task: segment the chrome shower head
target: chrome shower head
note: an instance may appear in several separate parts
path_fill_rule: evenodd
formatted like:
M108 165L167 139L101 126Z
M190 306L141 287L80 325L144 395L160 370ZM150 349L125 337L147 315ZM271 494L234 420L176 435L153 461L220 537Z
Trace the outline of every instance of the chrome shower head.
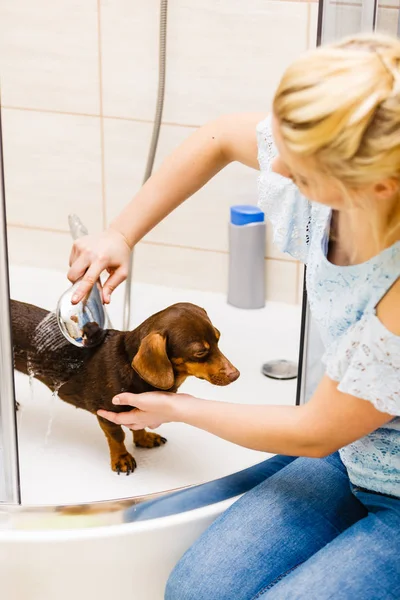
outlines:
M63 293L58 302L56 312L57 321L61 331L65 338L72 344L79 347L92 347L100 344L103 340L107 321L111 325L102 302L100 281L95 284L89 294L81 301L78 304L72 305L72 297L81 280L79 280ZM88 231L77 215L69 215L68 219L70 231L73 239L77 239L88 234Z
M102 301L99 283L94 286L88 296L74 306L71 301L74 293L81 280L79 280L63 293L58 302L56 312L57 321L61 331L66 339L72 344L79 347L92 347L100 344L103 340L105 332L106 319L106 315Z

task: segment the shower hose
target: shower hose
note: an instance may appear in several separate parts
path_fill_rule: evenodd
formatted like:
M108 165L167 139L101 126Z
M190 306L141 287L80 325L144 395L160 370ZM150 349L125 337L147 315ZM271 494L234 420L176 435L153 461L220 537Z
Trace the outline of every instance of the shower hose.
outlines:
M163 110L165 91L166 65L167 18L168 0L161 0L160 5L160 22L159 45L159 70L158 87L156 108L152 136L148 156L145 172L143 179L143 184L148 180L152 173L158 143ZM129 330L131 322L131 301L132 281L134 252L132 252L130 259L125 291L123 319L123 330Z

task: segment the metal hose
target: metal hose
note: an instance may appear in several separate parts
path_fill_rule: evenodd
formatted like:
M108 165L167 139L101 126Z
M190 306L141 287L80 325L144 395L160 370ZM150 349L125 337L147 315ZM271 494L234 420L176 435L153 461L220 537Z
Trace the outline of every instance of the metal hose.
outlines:
M161 0L160 5L160 23L159 46L159 72L158 89L155 115L152 135L145 172L142 186L149 179L152 173L158 142L162 118L165 92L166 64L167 19L168 0ZM123 318L123 329L127 331L130 327L131 317L131 295L132 281L134 252L132 251L129 264L129 268L126 283Z

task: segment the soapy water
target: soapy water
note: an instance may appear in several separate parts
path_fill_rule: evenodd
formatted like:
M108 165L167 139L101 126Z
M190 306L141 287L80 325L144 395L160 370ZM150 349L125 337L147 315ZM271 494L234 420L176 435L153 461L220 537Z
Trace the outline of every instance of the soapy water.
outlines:
M33 360L32 356L28 353L27 360L27 370L29 378L30 396L30 398L33 402L34 398L34 382L35 372L33 364Z
M52 312L47 314L41 322L36 327L32 340L32 344L35 349L35 355L28 358L27 370L30 376L34 377L38 375L43 375L52 382L52 389L58 391L60 388L82 364L82 357L78 354L69 353L70 344L61 332L55 313ZM54 362L49 361L49 356L54 356Z
M60 330L55 312L49 312L46 316L38 325L34 333L33 343L39 354L48 351L56 351L68 345L69 343Z
M48 446L52 432L56 402L59 398L58 393L63 384L67 381L74 371L80 367L82 363L81 358L74 359L69 356L67 360L62 360L62 351L68 349L69 343L62 334L59 327L55 313L49 313L38 325L33 333L32 344L35 349L35 353L28 353L27 358L27 373L29 378L30 398L33 403L34 397L34 381L35 377L45 376L47 380L51 380L51 388L52 392L49 410L47 429L44 437L43 448ZM18 421L20 429L22 422L22 406L18 409L19 416ZM54 369L50 357L55 354L58 354L54 361Z

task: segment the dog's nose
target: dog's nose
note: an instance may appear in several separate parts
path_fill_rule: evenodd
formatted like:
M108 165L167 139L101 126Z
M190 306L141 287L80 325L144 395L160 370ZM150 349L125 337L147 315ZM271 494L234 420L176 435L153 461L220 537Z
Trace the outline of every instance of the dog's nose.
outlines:
M233 367L226 370L226 375L230 382L234 382L235 381L239 378L240 374L239 370L238 370L234 367Z

